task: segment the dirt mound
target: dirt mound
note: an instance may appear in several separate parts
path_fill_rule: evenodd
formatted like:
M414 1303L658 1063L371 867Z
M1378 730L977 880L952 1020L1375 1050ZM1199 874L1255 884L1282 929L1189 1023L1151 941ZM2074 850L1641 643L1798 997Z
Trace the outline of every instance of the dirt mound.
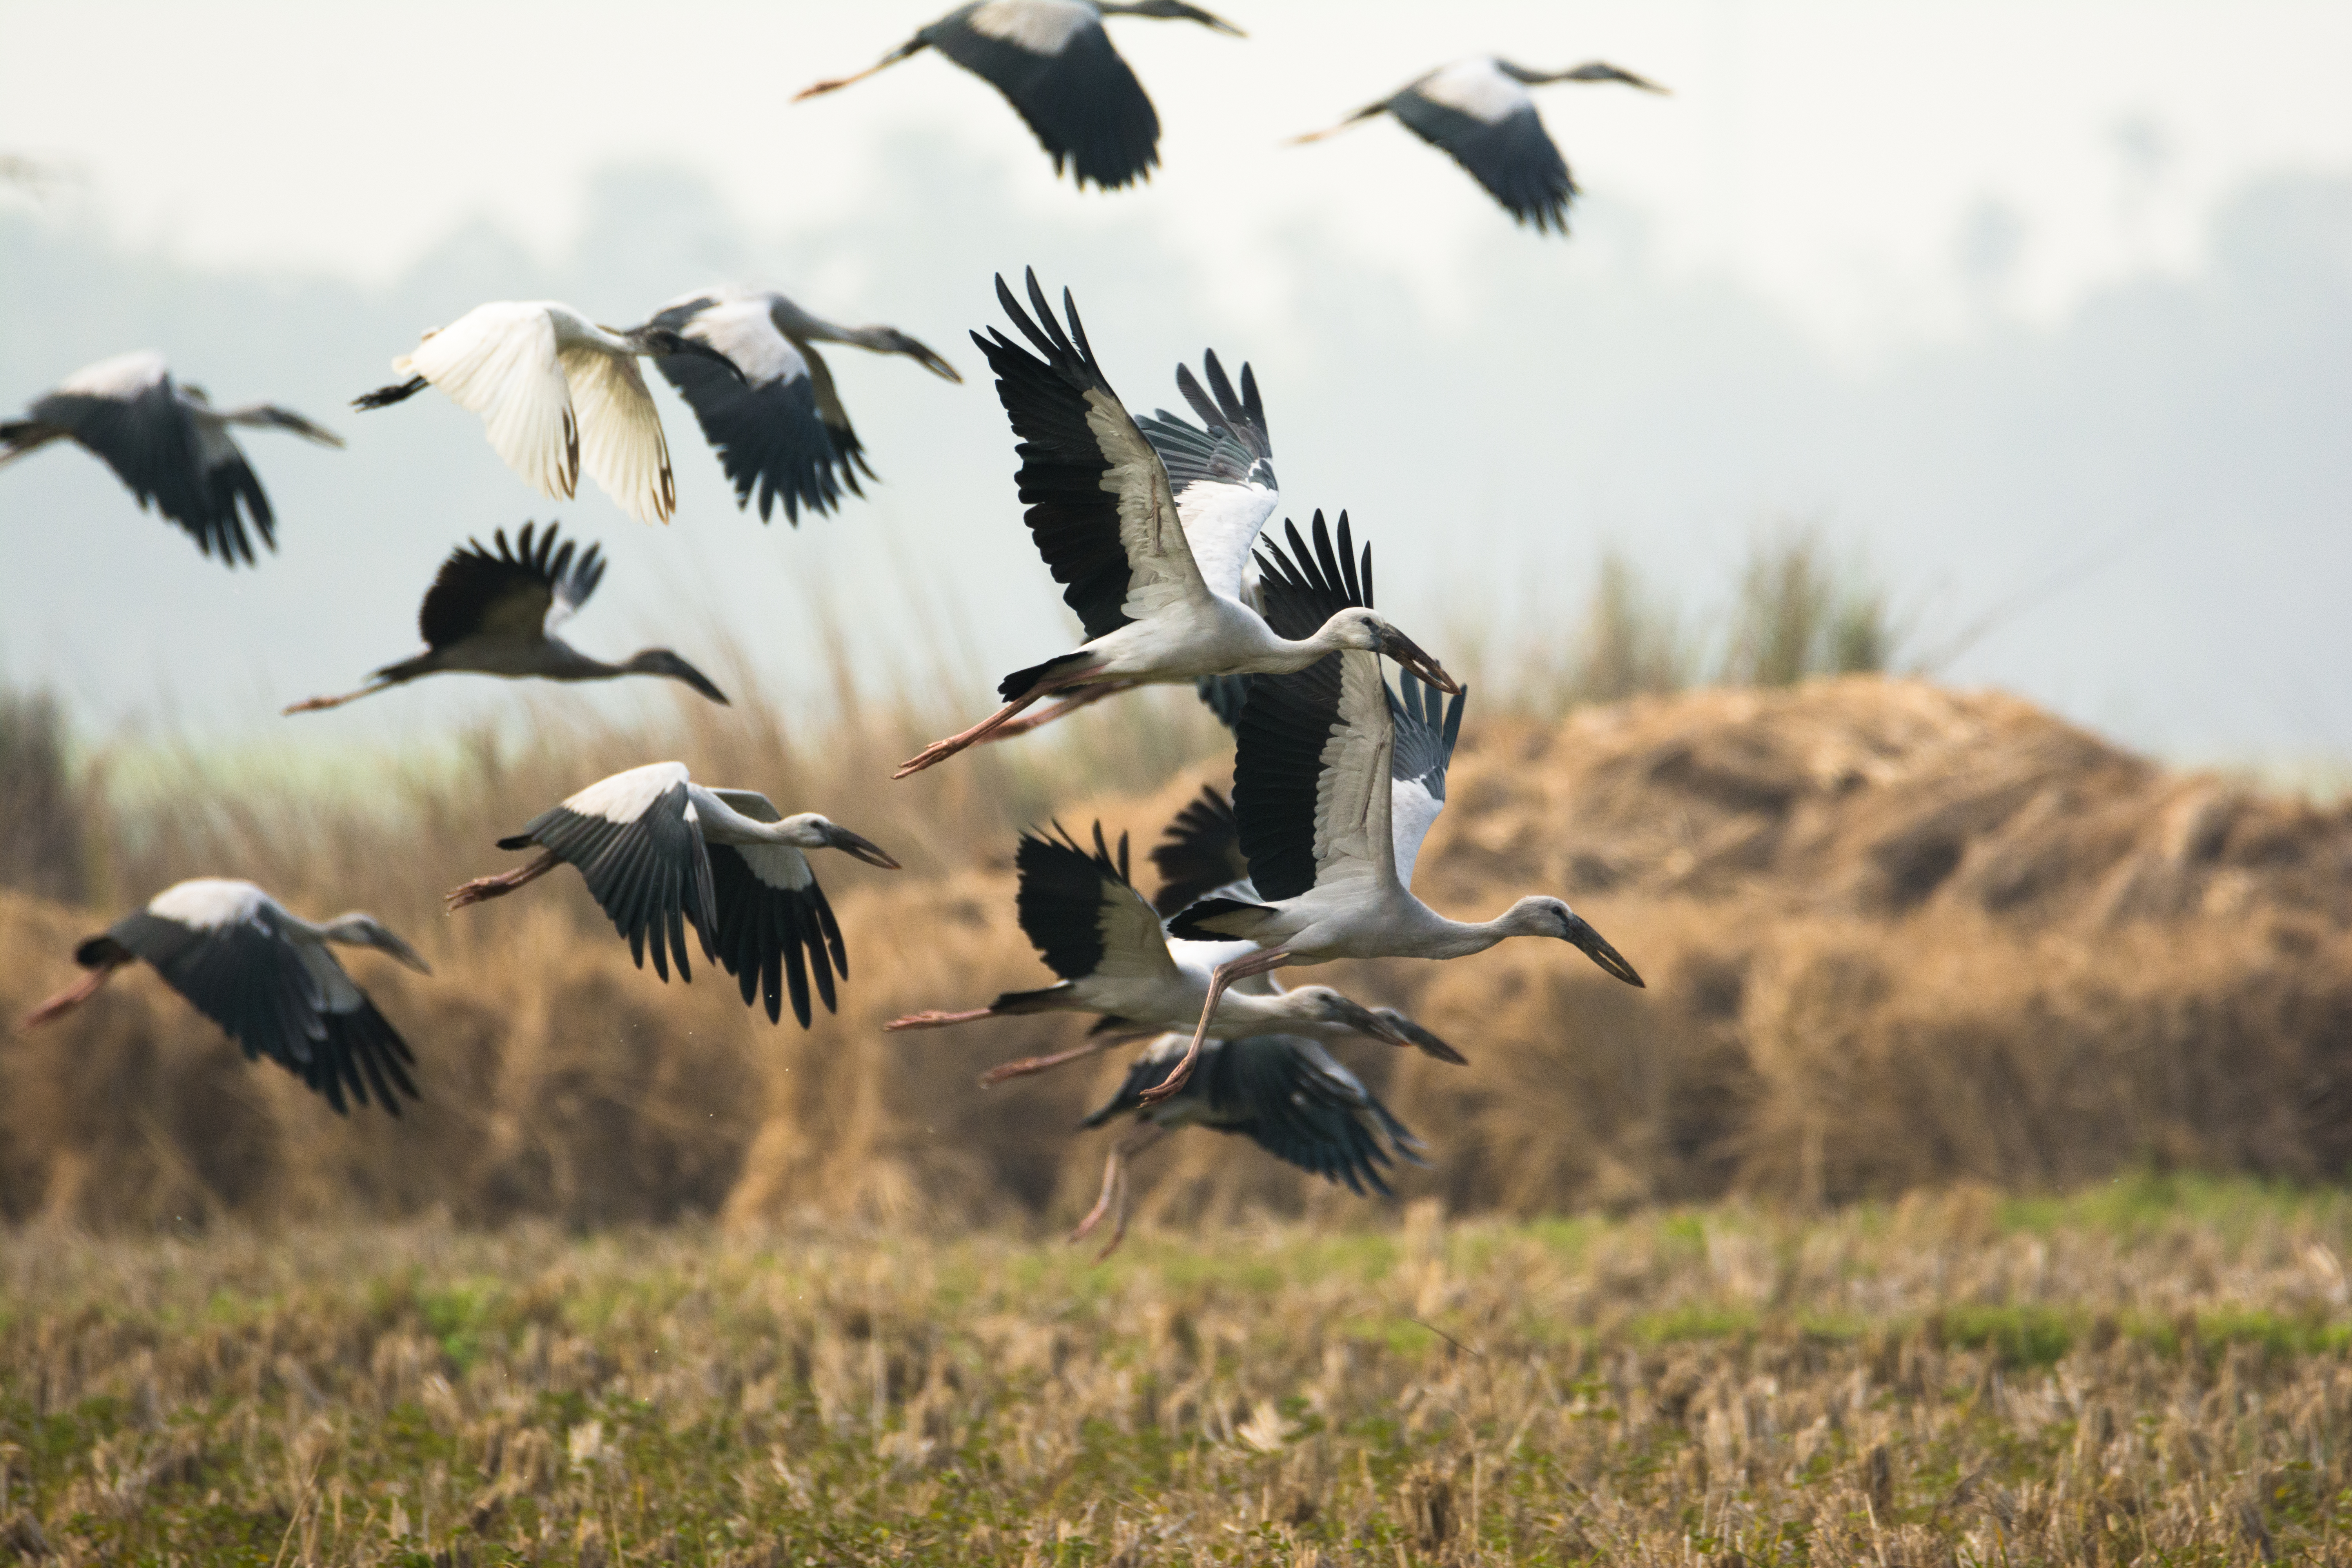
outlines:
M2311 1180L2352 1165L2352 813L2153 766L2011 698L1858 677L1775 692L1713 691L1583 710L1556 728L1473 720L1416 887L1437 908L1483 917L1526 891L1562 891L1644 972L1648 991L1618 986L1562 944L1519 942L1454 964L1335 965L1313 976L1407 1008L1469 1054L1467 1068L1362 1047L1344 1053L1433 1149L1433 1170L1402 1174L1399 1195L1439 1194L1455 1208L1538 1212L1743 1192L1832 1200L1963 1178L2031 1187L2078 1183L2147 1161ZM1121 1073L1118 1058L988 1092L972 1086L986 1065L1075 1043L1082 1021L1040 1016L935 1035L882 1035L882 1019L918 1007L973 1004L1045 975L1013 923L1008 834L976 863L895 878L843 876L836 901L856 967L839 1014L805 1036L749 1014L722 976L665 987L635 969L572 881L441 921L429 893L479 868L480 850L420 844L404 900L377 911L424 936L432 981L361 954L352 966L417 1047L427 1100L398 1125L370 1114L342 1125L283 1074L243 1068L231 1047L142 972L57 1027L0 1042L0 1215L138 1226L231 1212L257 1217L446 1211L473 1222L538 1214L590 1225L714 1211L760 1223L811 1213L940 1225L1070 1219L1091 1199L1105 1139L1070 1130ZM1346 1216L1369 1207L1213 1134L1186 1132L1137 1170L1145 1212L1225 1215L1253 1205ZM71 945L107 917L0 894L0 1006L12 1017L71 977ZM1061 817L1132 832L1139 851L1214 769L1197 768L1142 798L1068 801ZM290 866L278 886L327 885Z

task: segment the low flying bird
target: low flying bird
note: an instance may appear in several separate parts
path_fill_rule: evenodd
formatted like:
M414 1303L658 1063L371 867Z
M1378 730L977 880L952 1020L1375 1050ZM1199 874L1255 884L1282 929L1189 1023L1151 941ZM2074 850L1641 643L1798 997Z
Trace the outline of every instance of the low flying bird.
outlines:
M731 376L698 355L663 355L654 363L693 409L705 437L719 455L744 510L757 489L761 520L768 522L773 503L781 499L788 521L797 525L800 506L820 514L833 510L844 488L862 497L856 472L875 478L815 342L846 343L880 353L905 354L947 381L961 383L961 374L940 356L912 337L888 326L845 327L816 319L779 293L724 286L698 291L664 305L650 323L715 349L740 374Z
M626 512L643 522L667 522L676 509L675 481L657 410L635 359L690 354L722 365L740 378L742 373L718 349L660 325L618 330L598 326L558 301L497 301L478 306L446 327L425 331L417 349L391 362L403 381L353 399L354 408L372 410L402 402L431 384L484 421L491 446L507 464L547 497L572 500L583 468Z
M1023 351L1001 331L973 338L992 364L1023 463L1016 479L1030 533L1089 639L1078 649L1008 675L998 689L1006 704L980 724L929 746L893 775L905 778L987 738L1038 700L1076 687L1161 682L1303 668L1339 648L1385 654L1448 692L1459 687L1432 658L1361 599L1294 638L1278 634L1244 597L1250 551L1278 498L1269 461L1263 405L1246 365L1237 397L1212 354L1205 363L1214 400L1184 371L1179 387L1211 428L1187 437L1171 415L1154 419L1160 448L1122 405L1093 356L1070 294L1065 290L1066 335L1032 270L1027 288L1043 326L1024 313L1001 275L995 281L1001 304L1043 359Z
M795 101L840 89L931 47L991 83L1009 100L1052 158L1057 176L1068 160L1076 184L1113 191L1143 178L1158 162L1159 120L1139 81L1112 46L1102 23L1108 15L1189 20L1237 37L1243 31L1202 8L1172 0L978 0L918 30L914 37L863 72L816 83L796 95Z
M184 528L207 557L215 554L228 566L257 563L247 522L274 552L274 516L268 498L229 428L234 426L286 429L320 445L341 447L341 437L285 409L264 403L215 411L202 388L174 383L161 354L140 350L87 366L33 404L23 420L0 422L0 467L56 440L71 439L101 458L133 493L143 510L152 500L160 513Z
M1640 974L1581 917L1557 897L1527 897L1492 921L1462 922L1441 916L1411 893L1411 879L1421 845L1443 807L1447 768L1457 740L1466 693L1446 703L1407 673L1390 689L1376 657L1345 652L1298 673L1254 679L1238 726L1234 807L1255 897L1208 894L1169 922L1171 935L1189 940L1252 941L1258 949L1216 966L1193 1044L1211 1033L1212 1010L1227 984L1281 967L1349 958L1467 956L1516 935L1556 937L1576 945L1613 978L1641 987ZM1268 617L1278 626L1315 623L1334 605L1352 601L1354 562L1318 527L1313 554L1292 530L1296 563L1275 551L1263 557ZM1192 1070L1190 1056L1147 1100L1172 1096Z
M574 865L642 969L649 946L656 973L667 983L672 957L684 982L692 979L683 929L694 927L704 953L737 977L747 1005L761 995L771 1022L779 1022L784 985L801 1026L810 1025L809 973L828 1012L835 1010L835 973L847 980L845 948L837 923L803 850L831 847L870 865L898 870L898 863L877 846L814 813L785 817L758 791L696 785L684 763L665 761L610 775L534 818L520 833L497 841L502 850L542 849L541 856L522 868L471 880L446 895L451 911L512 892L564 863Z
M551 633L586 602L600 583L606 564L593 543L575 558L572 540L558 545L555 523L534 540L533 524L526 523L511 547L501 529L495 533L496 554L471 540L444 561L421 605L418 623L427 651L374 671L368 685L350 693L306 700L283 710L288 714L330 709L429 674L459 672L580 681L641 674L675 679L722 706L730 700L687 660L667 648L645 648L620 664L608 664L580 652Z
M1559 72L1538 72L1490 56L1453 62L1419 79L1387 98L1364 107L1333 127L1294 138L1294 144L1315 142L1388 111L1426 142L1447 153L1520 222L1568 234L1567 208L1579 191L1568 165L1542 122L1528 86L1561 81L1614 81L1662 95L1669 89L1604 62L1590 62Z
M1143 1095L1166 1079L1186 1050L1187 1036L1178 1030L1162 1036L1135 1062L1114 1097L1080 1123L1090 1130L1132 1110L1137 1124L1108 1152L1100 1197L1067 1238L1074 1242L1088 1235L1108 1215L1116 1215L1112 1235L1095 1259L1099 1263L1119 1246L1126 1231L1128 1202L1126 1164L1170 1131L1190 1125L1245 1136L1281 1161L1346 1186L1356 1194L1392 1195L1379 1169L1397 1157L1421 1166L1425 1147L1355 1075L1311 1039L1278 1035L1206 1042L1195 1072L1171 1097L1148 1103Z
M1003 993L985 1007L959 1012L928 1011L891 1020L887 1030L942 1027L992 1018L1065 1010L1103 1015L1094 1039L1071 1051L1005 1064L982 1078L988 1085L1079 1059L1136 1033L1186 1026L1200 1016L1214 964L1234 954L1234 943L1169 942L1157 913L1129 879L1128 842L1123 835L1115 858L1097 823L1091 853L1057 826L1053 834L1024 833L1016 849L1017 913L1022 929L1060 980L1042 989ZM1462 1060L1444 1041L1415 1026L1409 1030L1324 985L1286 992L1267 986L1222 994L1213 1027L1223 1037L1283 1029L1332 1037L1360 1035L1398 1046L1413 1045L1443 1059Z
M299 1077L340 1114L347 1114L347 1098L400 1115L399 1097L420 1098L406 1069L415 1060L409 1047L327 949L328 942L375 948L421 973L432 973L421 955L371 915L352 911L315 925L294 915L257 885L240 880L205 878L178 882L74 951L75 963L90 972L82 981L37 1005L21 1023L26 1029L46 1023L91 998L119 969L143 958L183 997L227 1033L250 1061L266 1056Z

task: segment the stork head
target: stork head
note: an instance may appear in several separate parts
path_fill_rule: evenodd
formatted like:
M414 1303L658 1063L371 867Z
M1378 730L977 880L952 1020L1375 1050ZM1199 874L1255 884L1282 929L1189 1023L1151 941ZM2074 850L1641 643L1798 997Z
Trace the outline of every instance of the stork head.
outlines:
M355 911L338 916L320 928L327 940L349 945L372 947L384 952L409 968L428 975L432 973L428 964L413 947L370 914Z
M1328 986L1309 985L1282 994L1276 1000L1283 1014L1299 1022L1336 1026L1401 1047L1414 1043L1388 1016L1364 1007Z
M1579 948L1607 973L1631 985L1645 988L1645 983L1630 963L1585 920L1574 912L1565 901L1554 897L1534 896L1519 900L1500 921L1509 934L1556 937Z
M649 648L640 651L628 660L626 668L634 672L657 675L680 681L708 699L721 705L731 705L728 697L711 681L683 658L666 648Z
M1099 7L1104 14L1117 14L1164 19L1183 19L1195 21L1213 29L1237 37L1247 37L1243 30L1205 10L1180 0L1129 0L1129 3L1104 3Z
M1464 689L1435 659L1376 611L1365 606L1343 610L1333 616L1325 628L1327 637L1339 647L1378 654L1390 658L1439 690L1453 695Z
M899 870L901 864L878 846L813 812L787 818L780 825L792 832L792 841L803 847L827 847L838 849L865 863L883 868Z
M645 326L615 333L626 341L640 354L661 357L685 355L712 360L722 365L739 380L746 380L743 371L730 357L709 344L667 327Z

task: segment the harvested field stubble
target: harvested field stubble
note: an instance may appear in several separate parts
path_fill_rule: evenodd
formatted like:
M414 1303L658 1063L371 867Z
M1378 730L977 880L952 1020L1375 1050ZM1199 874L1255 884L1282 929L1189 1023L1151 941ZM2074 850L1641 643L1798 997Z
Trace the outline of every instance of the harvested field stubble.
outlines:
M27 1230L0 1253L0 1552L58 1563L772 1564L814 1563L1873 1563L2339 1561L2352 1521L2352 1377L2344 1313L2352 1205L2234 1187L2139 1182L2074 1200L2015 1203L1977 1188L1805 1222L1739 1206L1596 1222L1446 1226L1429 1204L1379 1235L1267 1225L1171 1245L1144 1237L1106 1268L1011 1241L669 1228L567 1241L544 1226L486 1234L424 1225L109 1242Z
M372 1112L341 1124L282 1073L242 1070L219 1034L138 972L60 1025L0 1048L0 1217L128 1227L229 1216L293 1222L443 1213L472 1224L537 1215L599 1226L715 1214L732 1223L1061 1224L1091 1200L1102 1146L1068 1130L1118 1079L1117 1059L984 1093L971 1081L986 1065L1075 1043L1082 1021L1033 1016L942 1034L882 1035L882 1020L919 1007L973 1005L1046 978L1012 920L1012 832L1048 815L1132 831L1140 848L1230 754L1185 694L1166 692L888 787L877 783L919 727L852 722L814 746L747 700L750 722L684 708L674 731L577 734L551 724L537 749L351 797L316 791L172 791L176 805L100 824L118 884L103 912L0 892L0 1007L12 1016L70 979L73 941L177 876L251 875L314 915L361 903L417 940L437 970L429 981L363 953L352 966L417 1047L426 1100L396 1125ZM2154 767L2011 698L1855 677L1770 691L1713 690L1583 709L1556 726L1489 715L1468 725L1416 888L1443 910L1487 915L1524 891L1564 891L1651 979L1645 993L1617 985L1561 944L1519 942L1454 964L1334 965L1307 975L1410 1010L1471 1057L1466 1069L1365 1047L1346 1055L1432 1148L1433 1168L1399 1174L1400 1196L1525 1215L1729 1194L1836 1202L1961 1179L2058 1188L2152 1164L2332 1180L2352 1164L2352 812ZM747 1011L723 974L666 986L636 969L570 874L449 919L440 891L511 860L489 841L601 773L662 755L832 814L908 860L900 876L823 858L854 964L840 1012L806 1036ZM1353 1201L1218 1137L1187 1133L1138 1168L1143 1219L1352 1212Z

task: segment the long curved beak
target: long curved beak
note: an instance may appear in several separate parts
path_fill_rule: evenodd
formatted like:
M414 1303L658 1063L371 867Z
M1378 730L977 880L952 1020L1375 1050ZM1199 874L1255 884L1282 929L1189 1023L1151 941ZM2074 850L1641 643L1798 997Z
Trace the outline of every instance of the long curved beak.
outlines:
M1449 695L1459 694L1463 689L1460 683L1447 673L1434 658L1402 633L1391 628L1383 636L1381 651L1434 688Z
M914 360L933 374L952 383L961 384L963 378L949 362L920 342L906 334L893 332L894 345L898 352Z
M1330 1004L1335 1021L1370 1037L1401 1047L1416 1044L1391 1018L1402 1018L1385 1009L1378 1012L1361 1006L1343 997L1334 997Z
M1238 38L1246 38L1248 35L1241 27L1205 11L1196 11L1194 18L1213 29Z
M1570 914L1570 931L1564 938L1583 952L1598 965L1613 977L1638 988L1645 988L1645 983L1629 963L1582 917Z
M404 940L387 930L380 930L374 933L373 945L404 965L421 973L429 975L433 973L429 965L417 952Z
M836 825L828 825L825 830L825 841L831 847L839 849L869 865L894 870L902 868L899 862L874 843Z
M731 705L730 699L710 680L688 662L677 658L674 677L708 699L720 705Z
M1444 1040L1395 1009L1383 1007L1374 1010L1375 1016L1388 1022L1415 1047L1429 1057L1455 1065L1466 1065L1467 1058Z

